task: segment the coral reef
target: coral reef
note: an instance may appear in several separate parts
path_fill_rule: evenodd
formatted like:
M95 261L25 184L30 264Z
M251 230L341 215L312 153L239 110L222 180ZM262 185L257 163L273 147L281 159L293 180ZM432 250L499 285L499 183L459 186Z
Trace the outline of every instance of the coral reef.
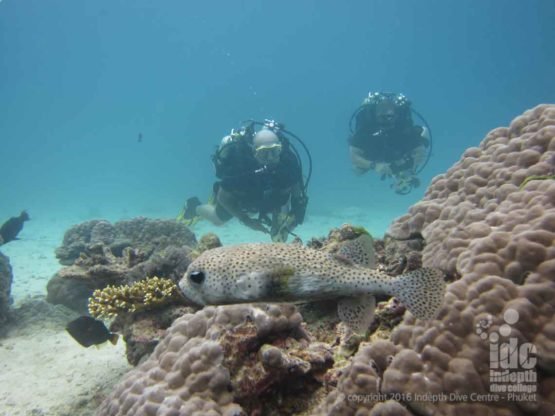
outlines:
M130 285L112 286L108 286L103 289L98 289L93 292L92 296L89 300L88 308L90 315L96 318L112 318L121 313L129 313L158 308L165 305L175 302L179 302L182 298L176 285L172 280L156 277L141 280Z
M63 246L57 249L57 255L61 262L70 265L59 270L49 282L47 287L49 303L63 304L82 313L86 313L88 299L95 290L104 288L109 285L120 285L131 284L150 276L161 275L176 281L181 278L192 258L192 250L196 243L195 237L185 225L171 221L153 220L140 218L128 221L120 221L113 225L105 221L90 221L73 227L65 233Z
M416 321L409 313L393 332L391 340L399 350L393 357L382 378L380 392L393 397L399 397L416 414L458 414L462 413L512 415L527 413L553 414L555 410L553 392L555 370L555 180L526 180L535 176L550 177L555 171L555 105L541 105L516 118L508 128L499 128L491 131L477 148L468 149L457 163L444 174L434 179L423 200L415 205L390 227L391 238L405 241L423 236L422 259L424 266L441 268L459 279L448 287L445 304L436 320L431 322ZM519 384L525 394L511 397L505 392L489 397L491 384L507 387L508 381L496 382L494 368L505 359L517 359L516 366L522 372L522 355L515 357L502 348L511 344L533 346L529 351L532 365L530 380ZM446 393L445 400L436 401L416 399L441 395Z
M284 414L301 412L299 396L310 395L320 384L318 380L332 362L332 356L324 344L309 343L308 336L301 326L301 317L292 305L271 305L267 306L234 305L230 306L208 307L194 314L187 314L175 321L149 358L126 376L99 408L97 414L107 416L139 414L206 415ZM281 400L283 390L287 390L292 400Z
M12 270L9 262L9 258L0 252L0 328L8 321L9 315L9 307L11 303L11 295L10 297L12 280L13 279Z
M171 220L154 220L141 217L130 220L119 221L114 224L104 220L93 220L73 226L65 233L62 246L56 249L56 255L62 265L70 266L80 257L81 253L86 252L88 248L100 244L108 247L115 256L121 256L124 248L131 247L148 258L154 253L162 250L170 246L181 246L186 245L192 247L196 245L195 235L184 224Z
M148 359L130 373L98 409L98 415L164 414L171 415L226 414L411 415L454 415L467 414L490 415L555 414L555 182L549 178L555 173L555 105L541 105L516 118L508 128L498 128L489 133L479 147L468 150L448 172L435 178L422 201L392 224L386 240L374 242L380 268L396 274L422 266L441 268L454 280L448 287L445 303L435 320L423 322L406 312L387 340L389 332L404 312L394 300L378 305L376 331L349 359L339 356L337 346L342 335L335 322L313 318L327 315L322 310L306 308L307 324L301 323L301 317L291 305L209 307L176 320ZM311 246L333 252L343 236L361 235L357 227L345 226L329 234L331 238L310 241ZM504 376L506 368L510 376L529 377L518 381ZM315 342L310 333L328 343ZM516 391L495 391L494 387Z
M319 304L300 305L307 321L301 325L301 315L290 305L242 305L214 308L208 307L193 315L191 308L172 306L153 311L118 315L110 329L122 333L127 344L128 361L134 365L142 362L134 373L130 374L117 391L102 407L99 414L136 414L147 409L165 414L194 414L203 410L235 414L287 414L310 413L326 396L327 389L337 385L344 366L348 364L346 357L356 352L362 338L354 339L338 321L335 302L323 302ZM392 328L401 320L404 310L396 300L378 303L373 339L388 338ZM358 237L364 230L349 225L330 231L329 238L319 240L320 249L336 251L342 241ZM138 384L144 387L144 392L155 390L161 393L162 404L149 403L150 399L139 391ZM209 343L222 350L217 357L207 358ZM226 387L213 386L209 380L226 376ZM169 325L180 313L186 316L178 319L167 329ZM155 352L147 357L158 343Z

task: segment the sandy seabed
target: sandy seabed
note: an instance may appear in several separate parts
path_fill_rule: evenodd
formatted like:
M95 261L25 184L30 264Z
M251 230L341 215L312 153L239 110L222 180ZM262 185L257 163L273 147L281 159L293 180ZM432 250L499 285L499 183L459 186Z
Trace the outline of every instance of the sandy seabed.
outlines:
M61 267L55 256L55 249L61 245L64 232L72 226L85 220L66 216L62 219L46 218L34 218L26 224L20 235L21 239L2 246L0 251L9 258L13 272L12 295L13 299L14 321L0 339L0 416L83 416L92 415L102 399L130 368L125 356L125 344L120 340L116 346L107 343L99 347L82 348L65 332L65 324L79 315L67 308L48 304L45 300L47 282ZM367 216L355 207L334 215L309 217L297 231L304 243L313 237L326 236L330 229L346 222L364 226L377 237L381 237L391 219L386 214ZM204 233L212 231L219 235L224 245L256 241L269 241L265 235L246 229L234 220L222 227L212 227L204 223L197 224L193 229L198 238Z

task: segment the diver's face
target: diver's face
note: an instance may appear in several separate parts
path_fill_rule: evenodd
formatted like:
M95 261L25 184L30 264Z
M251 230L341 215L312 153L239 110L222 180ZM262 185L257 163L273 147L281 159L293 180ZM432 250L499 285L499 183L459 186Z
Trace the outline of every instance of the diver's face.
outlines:
M378 122L381 127L386 128L393 128L397 120L397 116L395 110L394 104L388 101L383 101L378 104L376 110L376 117Z
M273 144L271 145L265 145L257 147L254 152L255 159L257 160L259 164L266 166L273 166L278 164L280 159L282 148L281 144Z

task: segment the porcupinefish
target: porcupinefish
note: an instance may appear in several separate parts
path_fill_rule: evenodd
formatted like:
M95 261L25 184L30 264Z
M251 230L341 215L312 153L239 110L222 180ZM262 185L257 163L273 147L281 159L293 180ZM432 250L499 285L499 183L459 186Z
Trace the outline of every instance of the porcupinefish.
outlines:
M443 302L445 287L443 273L436 269L424 268L394 277L370 268L375 264L372 240L369 235L364 234L356 239L345 242L336 254L332 254L295 244L275 243L251 243L215 248L204 252L190 264L184 276L179 283L180 290L187 299L200 305L212 305L261 302L303 302L330 299L338 299L338 317L358 333L366 331L372 322L376 301L374 295L383 294L393 296L403 303L417 319L432 319Z

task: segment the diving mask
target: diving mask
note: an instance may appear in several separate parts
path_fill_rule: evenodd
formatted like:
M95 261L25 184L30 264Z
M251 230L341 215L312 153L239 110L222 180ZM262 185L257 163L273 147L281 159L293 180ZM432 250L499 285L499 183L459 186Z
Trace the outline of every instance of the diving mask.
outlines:
M258 162L264 165L271 165L276 164L279 162L282 149L282 145L278 143L277 144L263 145L256 147L254 153L255 158Z

